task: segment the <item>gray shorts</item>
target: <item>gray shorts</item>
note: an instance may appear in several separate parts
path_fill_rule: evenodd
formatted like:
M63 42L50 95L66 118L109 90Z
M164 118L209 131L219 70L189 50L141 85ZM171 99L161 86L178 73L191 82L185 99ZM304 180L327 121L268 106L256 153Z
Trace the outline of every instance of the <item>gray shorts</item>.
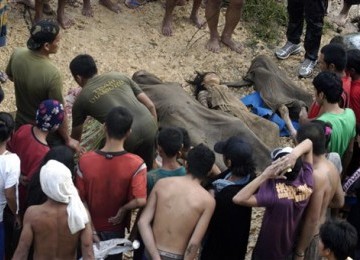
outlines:
M309 246L308 247L305 252L305 255L304 259L307 260L320 260L322 259L320 255L319 257L318 243L319 239L319 235L315 235L311 241Z

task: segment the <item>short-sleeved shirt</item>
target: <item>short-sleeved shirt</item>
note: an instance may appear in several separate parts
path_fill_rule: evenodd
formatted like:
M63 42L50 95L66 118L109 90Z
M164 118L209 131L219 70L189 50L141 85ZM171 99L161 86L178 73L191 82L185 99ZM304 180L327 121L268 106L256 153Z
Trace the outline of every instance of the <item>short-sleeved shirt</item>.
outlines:
M174 170L166 170L161 168L152 170L148 172L147 177L147 189L149 195L151 191L155 185L158 180L164 178L168 177L181 176L185 176L186 174L186 169L182 166Z
M16 154L10 153L7 150L4 154L0 155L0 222L4 221L3 220L3 211L7 203L7 201L5 195L5 189L7 189L13 187L13 186L18 184L18 182L20 174L20 160L18 156Z
M311 165L307 163L303 163L303 167L294 181L290 182L278 179L270 179L261 185L258 191L255 195L258 206L266 208L264 215L262 224L258 239L254 251L254 255L255 259L266 259L273 260L284 259L291 254L297 232L298 225L312 193L314 184L312 174L313 170Z
M76 177L76 185L79 191L80 198L87 203L94 226L97 232L106 231L123 231L127 224L128 218L118 225L114 225L108 222L109 218L115 216L119 209L131 200L137 198L146 198L147 194L146 189L146 166L142 159L136 155L129 153L125 151L113 153L107 153L100 151L93 151L85 154L80 158L78 167L79 167L78 173Z
M332 131L330 140L328 148L329 152L337 152L342 158L349 145L350 140L356 136L356 128L355 130L356 120L355 115L352 109L346 108L342 114L336 114L327 112L322 114L318 119L322 121L331 123L332 127Z
M43 100L50 99L55 99L62 103L63 103L62 88L62 78L58 69L51 61L48 57L39 54L26 48L18 48L12 55L6 69L6 72L13 81L15 86L15 94L17 111L16 116L16 126L17 128L24 124L34 123L38 106Z

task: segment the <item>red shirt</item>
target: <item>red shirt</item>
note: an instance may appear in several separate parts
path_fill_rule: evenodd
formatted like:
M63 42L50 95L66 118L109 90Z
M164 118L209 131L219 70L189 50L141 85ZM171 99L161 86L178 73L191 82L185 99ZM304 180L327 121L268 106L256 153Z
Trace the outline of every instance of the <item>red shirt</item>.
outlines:
M342 99L342 108L351 107L350 104L350 97L352 85L351 82L351 78L348 76L344 76L343 78L342 76L343 89L344 91L341 97ZM308 113L308 118L311 119L316 118L319 114L321 106L315 101L314 101L311 106Z
M350 98L350 108L352 108L355 114L357 124L359 124L360 122L360 80L354 80L356 81L352 81L351 87Z
M8 150L18 155L20 159L21 163L21 175L26 176L29 182L35 172L38 171L44 157L50 149L48 145L40 142L35 136L33 132L33 128L34 126L30 124L26 124L21 126L14 134L11 139L7 144L8 146ZM20 208L22 211L25 207L26 198L26 187L19 183L19 198Z
M97 232L106 231L123 231L129 219L128 217L119 225L114 225L108 222L109 218L115 216L120 208L134 198L146 198L147 192L146 188L147 184L147 173L146 166L142 159L138 156L127 152L107 153L100 151L94 151L84 154L79 161L79 169L76 178L76 185L79 191L80 197L87 203L94 226Z

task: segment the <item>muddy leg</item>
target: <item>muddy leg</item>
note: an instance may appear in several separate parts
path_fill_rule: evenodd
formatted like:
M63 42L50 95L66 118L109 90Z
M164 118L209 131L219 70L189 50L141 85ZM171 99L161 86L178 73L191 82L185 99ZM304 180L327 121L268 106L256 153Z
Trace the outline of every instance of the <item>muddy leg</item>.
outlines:
M220 43L219 34L217 29L220 11L221 0L208 0L205 9L205 14L210 33L210 38L206 45L207 49L213 52L219 52L220 50Z
M284 105L280 105L282 106L278 109L283 120L284 120L287 127L289 131L292 138L295 139L297 134L297 130L294 127L289 116L289 112L288 108Z

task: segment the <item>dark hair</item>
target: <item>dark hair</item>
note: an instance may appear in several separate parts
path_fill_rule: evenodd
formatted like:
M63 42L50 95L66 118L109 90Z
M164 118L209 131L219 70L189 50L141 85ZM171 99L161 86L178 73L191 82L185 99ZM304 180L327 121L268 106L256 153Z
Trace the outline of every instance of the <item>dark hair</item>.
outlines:
M253 178L256 176L256 165L254 160L252 154L249 154L249 156L245 156L240 159L242 160L237 163L233 163L233 160L232 160L224 155L225 157L225 159L230 159L231 161L231 165L229 168L231 171L232 175L236 176L241 177L249 175Z
M204 87L203 83L204 79L207 74L213 73L217 74L214 72L202 72L196 71L196 75L194 79L192 80L187 80L186 82L195 86L195 90L194 93L196 98L198 98L198 95L200 91L207 90Z
M70 62L69 68L74 78L77 75L85 78L88 79L92 77L96 74L97 74L97 67L93 57L87 54L81 54L77 56Z
M306 139L308 139L307 138L311 140L313 144L313 153L316 155L321 155L326 153L326 143L325 130L325 126L323 126L319 123L310 122L301 126L300 127L297 132L297 142L300 143Z
M360 74L360 50L356 49L351 49L347 51L347 56L348 56L346 69L348 70L352 69L358 74Z
M75 166L74 155L74 151L70 148L64 145L55 146L50 149L44 157L41 164L38 169L32 177L28 185L28 192L27 199L26 208L33 205L38 205L44 203L47 199L47 197L41 188L40 181L40 169L50 160L54 160L58 161L62 163L67 167L68 167L72 174L74 179L74 170Z
M189 150L191 145L190 137L188 132L185 128L181 127L177 127L181 132L183 136L183 150Z
M15 125L13 117L9 113L5 112L0 112L0 143L2 143L8 140L9 136L10 138L15 128Z
M324 71L325 72L321 72L313 79L313 84L318 94L322 92L325 96L327 101L332 104L338 103L341 99L341 96L343 91L341 78L339 76L332 72Z
M188 172L194 177L201 180L206 179L206 178L212 167L215 161L215 156L214 152L209 149L208 147L203 144L199 144L189 151L189 152L187 156L187 160Z
M347 62L347 54L345 49L342 45L335 43L331 43L322 47L321 52L323 54L325 63L329 65L333 63L337 71L341 72L346 68Z
M131 128L132 123L133 121L133 117L129 111L129 110L123 107L119 106L114 108L110 111L106 117L105 122L107 133L110 138L118 139L118 140L122 139Z
M303 163L301 157L297 159L293 168L292 167L292 171L290 172L285 173L286 181L292 182L293 181L297 178L299 174L302 169ZM273 158L274 161L288 154L289 153L278 153L275 158Z
M337 260L345 260L348 256L352 255L356 247L358 238L356 229L348 222L344 220L335 220L331 221L326 221L320 228L320 238L323 244L325 249L330 249L335 256Z
M177 155L177 154L180 150L183 144L183 136L181 132L178 128L172 127L165 127L160 130L157 137L157 143L162 149L164 151L165 155L169 157L173 157Z

